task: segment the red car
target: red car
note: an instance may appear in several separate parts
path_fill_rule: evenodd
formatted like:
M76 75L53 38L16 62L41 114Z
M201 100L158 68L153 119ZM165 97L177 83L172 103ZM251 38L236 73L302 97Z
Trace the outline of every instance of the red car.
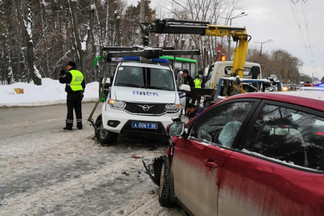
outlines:
M157 173L155 177L161 179L158 183L160 187L159 200L162 206L170 207L178 203L191 215L202 216L206 215L221 216L233 215L246 216L274 215L278 216L285 215L324 216L324 94L313 92L289 92L287 93L247 93L227 98L214 105L185 125L181 122L172 123L167 129L171 137L170 145L166 151L166 155L155 161L154 167L158 167L158 162L161 161L161 174Z

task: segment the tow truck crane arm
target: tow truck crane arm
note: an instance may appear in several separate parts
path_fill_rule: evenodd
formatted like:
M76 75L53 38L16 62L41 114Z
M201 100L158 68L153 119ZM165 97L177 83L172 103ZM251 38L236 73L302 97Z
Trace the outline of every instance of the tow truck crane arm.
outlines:
M246 58L248 46L248 43L251 37L247 33L245 28L240 27L224 26L212 25L208 22L192 21L179 20L171 19L167 19L159 20L159 19L154 22L149 24L144 30L146 34L150 33L169 34L196 34L208 36L216 36L220 37L227 36L231 36L235 42L238 42L238 46L235 48L234 53L233 67L232 76L238 76L242 79L245 65Z
M135 56L139 56L144 57L148 59L157 58L164 55L200 55L200 51L198 50L177 50L166 48L167 49L161 48L150 48L146 47L138 48L128 48L130 49L123 47L109 47L102 50L107 51L106 53L106 57L116 57Z

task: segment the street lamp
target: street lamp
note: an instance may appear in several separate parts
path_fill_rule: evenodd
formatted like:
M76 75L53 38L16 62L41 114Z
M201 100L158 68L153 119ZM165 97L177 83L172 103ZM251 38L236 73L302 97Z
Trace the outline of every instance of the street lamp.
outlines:
M249 15L244 12L241 13L233 17L229 17L228 19L230 20L230 27L232 24L232 20L236 18L240 18L241 17Z
M268 39L268 40L261 42L256 42L254 43L259 43L261 45L260 50L260 57L262 54L262 48L264 43L271 42L272 40L273 39Z
M233 25L232 24L232 20L238 18L249 15L244 12L241 13L233 17L226 18L230 21L230 25L229 26ZM230 50L231 51L230 49L231 45L231 39L229 35L228 37L228 47L227 54L229 61L231 56Z

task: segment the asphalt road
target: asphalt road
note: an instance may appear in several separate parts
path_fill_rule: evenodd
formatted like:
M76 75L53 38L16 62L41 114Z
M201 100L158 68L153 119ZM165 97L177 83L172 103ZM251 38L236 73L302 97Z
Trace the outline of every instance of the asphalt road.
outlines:
M65 131L61 128L65 127L66 105L56 105L37 107L0 108L0 215L168 215L173 216L186 214L179 208L161 208L158 202L158 187L153 184L147 174L145 174L141 159L149 163L153 158L163 154L166 145L158 141L150 140L132 139L125 137L119 137L116 145L103 147L94 140L94 130L86 121L95 103L83 103L83 118L84 130ZM99 106L94 116L98 115L100 111Z

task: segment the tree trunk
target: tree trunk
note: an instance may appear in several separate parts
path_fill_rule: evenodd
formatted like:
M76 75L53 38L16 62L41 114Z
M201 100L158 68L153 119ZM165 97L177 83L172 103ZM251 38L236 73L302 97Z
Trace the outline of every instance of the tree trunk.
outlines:
M94 37L93 33L94 19L95 8L95 4L94 0L91 0L90 13L90 20L88 32L87 45L86 47L91 47L91 52L89 52L90 59L93 60L95 57L96 52L95 45ZM90 72L90 77L94 80L96 79L95 72L92 66L89 72Z
M19 8L20 4L16 4L17 8L18 15L21 20L23 25L24 37L25 44L27 48L26 51L26 58L28 70L28 80L32 79L35 85L41 85L42 83L41 77L36 68L34 60L34 48L32 34L32 21L31 0L29 0L28 7L28 14L27 19L24 19L21 12L21 8Z
M78 28L78 20L75 11L76 2L74 1L69 0L71 12L72 17L72 21L73 25L72 27L76 44L77 52L79 59L80 68L81 72L85 75L85 79L87 79L86 75L85 64L85 50L82 49L81 39L80 34Z

